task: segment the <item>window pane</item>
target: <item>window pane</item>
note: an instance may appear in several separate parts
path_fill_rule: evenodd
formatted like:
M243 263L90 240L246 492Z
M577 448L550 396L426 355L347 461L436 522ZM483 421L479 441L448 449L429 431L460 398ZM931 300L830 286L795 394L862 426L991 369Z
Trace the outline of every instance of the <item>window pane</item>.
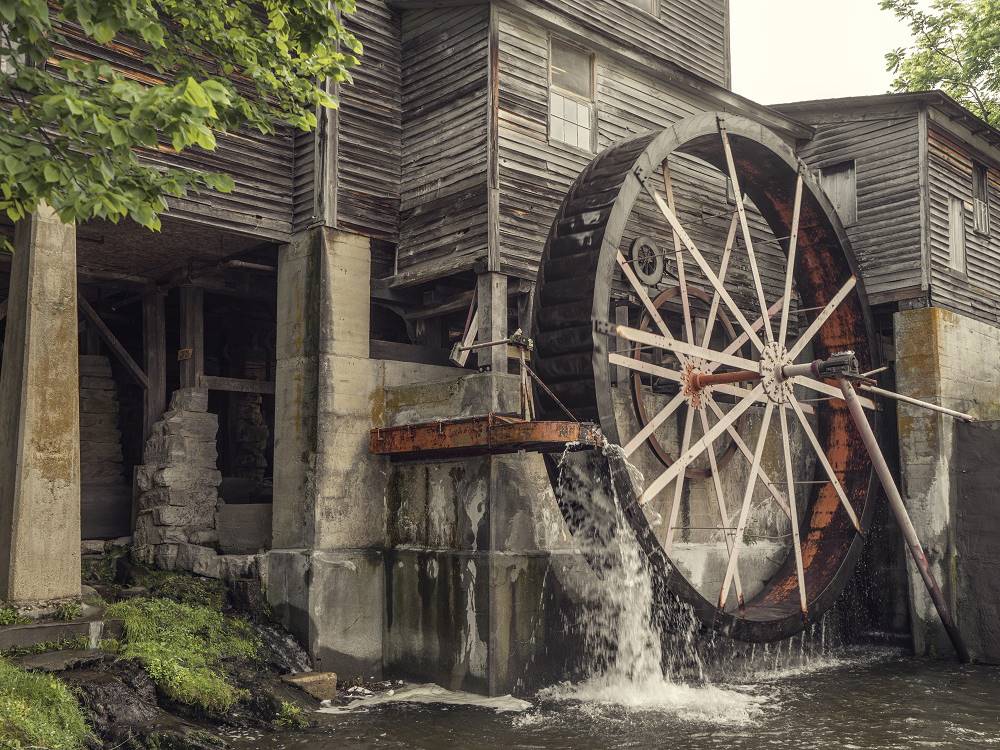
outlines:
M577 129L577 143L580 148L590 150L591 146L591 132L589 127L585 126L579 126Z
M592 56L587 52L553 39L550 64L551 68L552 84L564 90L589 99L592 95Z
M577 103L574 99L564 99L564 107L563 118L569 123L577 124Z
M955 271L966 272L966 262L965 209L964 202L959 196L951 196L949 203L949 264Z
M555 140L561 141L565 141L564 126L564 121L556 117L552 117L550 120L550 137Z
M565 99L559 94L553 91L554 92L550 92L550 115L562 118Z

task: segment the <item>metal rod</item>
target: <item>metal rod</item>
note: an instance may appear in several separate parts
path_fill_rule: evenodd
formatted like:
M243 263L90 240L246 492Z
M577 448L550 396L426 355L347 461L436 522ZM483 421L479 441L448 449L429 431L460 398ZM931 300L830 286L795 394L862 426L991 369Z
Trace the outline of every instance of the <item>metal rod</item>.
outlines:
M875 386L864 384L860 384L860 388L878 395L914 405L945 414L962 420L968 422L975 422L975 418L971 415L953 410L931 403L890 391Z
M738 370L736 371L721 373L698 373L692 378L693 384L696 388L703 388L716 385L758 381L762 378L761 373L749 370Z
M857 427L888 498L890 506L934 605L961 662L970 663L971 657L955 624L942 592L931 570L930 566L887 463L854 388L846 378L840 378L839 383L852 417Z
M523 366L526 372L555 403L564 413L568 415L573 422L579 422L575 415L569 410L530 367L525 363Z

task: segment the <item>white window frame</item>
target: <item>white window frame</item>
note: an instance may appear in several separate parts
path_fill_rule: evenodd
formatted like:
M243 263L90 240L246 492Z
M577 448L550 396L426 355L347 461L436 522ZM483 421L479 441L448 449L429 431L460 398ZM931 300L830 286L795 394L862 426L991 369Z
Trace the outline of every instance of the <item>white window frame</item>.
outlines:
M990 237L990 198L989 171L987 166L974 160L973 165L973 221L974 231L978 234ZM982 191L980 196L980 187Z
M596 76L596 56L594 52L557 36L550 35L548 48L548 87L547 132L549 143L591 154L595 153L597 133ZM590 97L586 98L558 86L553 81L553 48L555 42L575 49L587 55L589 63ZM581 146L566 139L557 137L553 133L553 118L566 122L565 118L556 118L552 111L554 94L565 100L570 100L587 107L589 111L589 122L588 126L590 139L586 146Z
M968 249L966 231L966 202L962 197L951 194L948 200L948 246L949 256L948 261L950 270L963 275L967 274L967 253Z

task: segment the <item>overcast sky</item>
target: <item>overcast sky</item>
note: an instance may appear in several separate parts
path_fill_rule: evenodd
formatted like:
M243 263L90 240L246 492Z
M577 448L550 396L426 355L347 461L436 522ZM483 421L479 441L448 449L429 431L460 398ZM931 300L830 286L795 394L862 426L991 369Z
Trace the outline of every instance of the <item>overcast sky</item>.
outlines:
M891 13L880 10L876 0L730 0L733 87L736 92L760 103L771 104L813 99L884 93L889 90L891 75L885 71L884 54L890 50L910 43L908 30Z

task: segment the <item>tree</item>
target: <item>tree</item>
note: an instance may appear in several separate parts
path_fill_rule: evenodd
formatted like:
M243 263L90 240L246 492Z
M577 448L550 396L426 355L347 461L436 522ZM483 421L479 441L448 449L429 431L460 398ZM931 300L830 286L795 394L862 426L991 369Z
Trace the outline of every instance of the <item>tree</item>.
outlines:
M306 130L316 127L316 108L337 106L324 81L349 81L350 67L357 65L362 46L343 24L341 14L354 12L355 0L81 0L66 0L59 8L41 0L0 0L0 208L13 222L25 217L44 200L67 222L101 218L116 222L127 217L152 230L160 229L158 214L166 209L166 198L205 188L228 192L235 186L228 175L175 168L155 168L139 160L143 149L215 149L216 134L247 126L267 135L283 124ZM80 60L56 54L73 34L105 47L122 42L142 50L146 75L134 76L102 60Z
M921 9L927 4L912 0L880 0L881 8L892 12L909 25L916 44L911 48L894 50L886 55L887 69L896 76L892 86L898 91L917 91L940 88L990 124L1000 127L1000 0L932 0L928 10Z

